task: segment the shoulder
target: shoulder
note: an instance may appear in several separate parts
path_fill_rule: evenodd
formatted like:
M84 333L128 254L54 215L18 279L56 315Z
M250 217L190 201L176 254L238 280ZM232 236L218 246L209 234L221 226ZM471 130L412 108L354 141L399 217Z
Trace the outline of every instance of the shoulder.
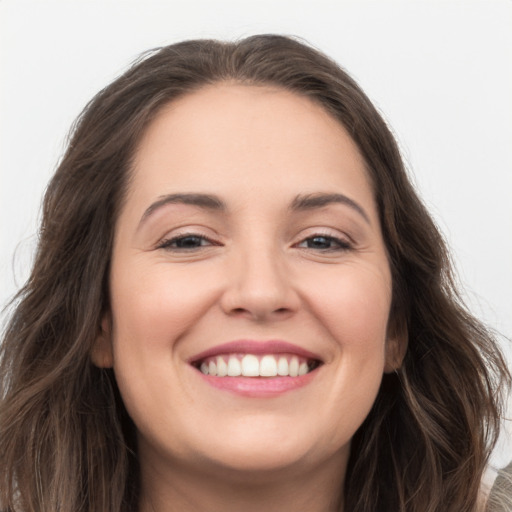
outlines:
M500 470L496 473L492 486L489 486L489 475L484 480L484 492L486 495L486 503L485 512L512 512L512 461L508 466Z

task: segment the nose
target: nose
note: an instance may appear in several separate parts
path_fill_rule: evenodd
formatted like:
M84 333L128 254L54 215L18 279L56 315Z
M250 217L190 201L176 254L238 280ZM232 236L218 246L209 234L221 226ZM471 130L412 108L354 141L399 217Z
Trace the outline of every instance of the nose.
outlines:
M221 306L226 314L245 318L260 322L283 320L293 315L299 307L300 299L294 285L293 274L286 261L286 257L277 250L271 248L263 249L260 245L258 249L247 250L240 253L229 262L226 274L226 283L221 300Z

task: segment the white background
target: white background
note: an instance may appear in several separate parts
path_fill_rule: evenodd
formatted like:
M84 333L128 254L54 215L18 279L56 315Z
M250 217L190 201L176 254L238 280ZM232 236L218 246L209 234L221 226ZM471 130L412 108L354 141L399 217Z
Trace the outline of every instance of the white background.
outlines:
M65 0L0 0L0 306L4 305L27 277L34 248L41 196L63 150L68 129L87 101L99 90L119 74L143 50L185 39L201 37L234 38L265 32L299 35L331 56L351 72L385 116L396 133L416 183L448 241L472 311L506 336L512 337L512 0L404 0L400 1L200 0L161 1Z

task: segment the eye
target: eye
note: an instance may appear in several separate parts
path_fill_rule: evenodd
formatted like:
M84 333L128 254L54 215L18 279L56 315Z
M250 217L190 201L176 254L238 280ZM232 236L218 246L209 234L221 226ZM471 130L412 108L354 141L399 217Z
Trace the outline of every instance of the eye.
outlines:
M312 236L305 239L298 244L297 243L297 247L322 251L344 251L348 250L352 248L351 244L347 241L333 236L320 234L317 234Z
M179 251L191 251L207 246L218 245L218 244L204 235L192 234L183 234L171 238L162 240L156 248L161 249Z

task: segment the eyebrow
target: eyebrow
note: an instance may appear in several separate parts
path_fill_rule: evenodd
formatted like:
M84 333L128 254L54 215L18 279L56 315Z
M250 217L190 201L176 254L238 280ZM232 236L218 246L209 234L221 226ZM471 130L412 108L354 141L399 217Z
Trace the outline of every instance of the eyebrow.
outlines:
M321 208L333 204L340 204L348 206L361 215L367 223L371 225L369 216L363 208L356 202L352 199L342 194L334 193L313 193L315 194L301 195L296 197L291 204L290 209L293 211L301 211Z
M226 211L226 204L216 196L208 194L196 193L178 193L176 194L171 194L159 197L159 199L150 205L145 211L141 218L139 225L141 224L158 209L168 204L184 204L196 206L204 209L216 211Z
M177 193L162 196L147 208L141 218L139 226L157 210L166 205L171 204L183 204L195 206L203 209L222 212L228 210L225 202L215 195L199 193ZM331 204L342 204L348 206L361 215L368 224L371 224L369 217L365 210L356 202L350 198L342 194L336 193L313 193L315 194L300 195L295 198L290 205L290 211L303 211L322 208Z

